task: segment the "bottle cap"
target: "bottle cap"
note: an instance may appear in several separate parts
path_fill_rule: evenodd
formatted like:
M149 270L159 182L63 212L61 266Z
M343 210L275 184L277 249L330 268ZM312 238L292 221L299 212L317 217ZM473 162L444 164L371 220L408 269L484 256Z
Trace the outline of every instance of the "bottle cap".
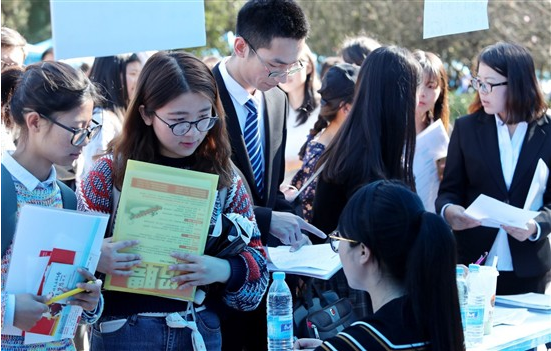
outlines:
M480 270L480 265L476 264L469 264L469 272L479 272Z
M457 266L456 267L456 275L458 276L462 276L464 275L464 271L463 267Z
M273 279L276 280L284 280L285 278L285 272L274 272L273 275Z

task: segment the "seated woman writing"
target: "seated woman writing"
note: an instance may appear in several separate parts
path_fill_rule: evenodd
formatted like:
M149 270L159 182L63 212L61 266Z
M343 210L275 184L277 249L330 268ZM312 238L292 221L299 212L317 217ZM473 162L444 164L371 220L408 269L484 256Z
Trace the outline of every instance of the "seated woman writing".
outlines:
M294 349L337 350L342 351L362 349L373 350L464 350L463 336L455 275L456 249L454 237L446 223L437 215L426 211L419 197L405 186L396 181L380 180L361 187L348 202L340 218L338 228L330 237L333 250L339 253L345 275L351 288L365 290L371 295L374 313L354 323L334 337L325 340L309 339L300 339L295 342Z

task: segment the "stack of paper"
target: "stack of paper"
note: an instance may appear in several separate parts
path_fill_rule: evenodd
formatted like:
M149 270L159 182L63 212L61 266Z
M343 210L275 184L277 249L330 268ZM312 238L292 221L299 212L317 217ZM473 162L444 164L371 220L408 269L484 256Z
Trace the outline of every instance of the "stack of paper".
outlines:
M495 199L481 193L477 198L464 212L467 216L480 221L482 225L488 227L499 228L503 225L526 229L526 223L540 214L539 212L526 210L518 208Z
M320 244L318 245L306 245L295 252L290 252L290 246L269 247L267 251L269 259L268 267L269 271L281 271L289 273L313 277L326 280L332 277L342 266L339 255L332 250L329 244Z
M502 324L507 325L521 325L526 319L529 315L528 309L524 308L505 308L495 306L492 317L492 325L494 326Z
M75 288L78 282L84 281L84 277L77 272L77 268L84 267L94 274L99 259L103 240L109 217L108 215L97 213L87 213L28 204L22 207L16 230L12 256L5 287L7 293L17 294L28 293L40 295L60 295L63 291ZM67 304L67 298L49 305L49 309L30 331L24 333L24 344L42 343L74 337L82 312L82 307ZM22 335L23 331L12 326L4 326L2 333L9 335Z
M498 305L510 307L519 307L526 308L530 311L534 312L547 313L551 313L551 295L540 294L536 293L527 293L525 294L496 296L496 304Z

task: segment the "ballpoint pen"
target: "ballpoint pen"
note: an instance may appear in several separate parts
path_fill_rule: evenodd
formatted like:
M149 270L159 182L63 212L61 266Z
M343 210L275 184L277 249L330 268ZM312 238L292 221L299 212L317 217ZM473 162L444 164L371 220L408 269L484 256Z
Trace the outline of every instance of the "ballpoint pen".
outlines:
M488 252L484 252L484 254L480 256L480 258L474 263L478 265L482 264L488 255Z
M59 295L53 297L45 303L48 305L52 304L56 302L72 296L84 291L86 290L82 288L76 288L69 291L63 293ZM94 284L97 282L95 281L89 281L86 283L90 284Z

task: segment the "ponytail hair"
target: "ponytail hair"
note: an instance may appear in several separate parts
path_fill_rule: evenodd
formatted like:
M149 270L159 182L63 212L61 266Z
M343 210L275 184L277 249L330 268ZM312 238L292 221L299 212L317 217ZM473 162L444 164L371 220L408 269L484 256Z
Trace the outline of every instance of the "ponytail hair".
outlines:
M55 113L69 111L89 100L97 103L101 99L95 87L81 70L76 69L65 63L59 62L40 62L28 66L23 69L15 67L2 71L2 95L3 119L4 112L9 113L10 118L20 127L22 132L26 132L24 113L30 110L55 118ZM4 109L9 103L9 111ZM4 101L4 92L7 94Z
M463 335L455 272L457 261L455 239L451 230L441 217L431 212L422 212L420 216L419 231L408 256L406 270L405 285L411 307L412 306L417 324L422 326L425 333L432 346L432 350L463 350Z
M398 181L380 180L361 187L351 198L342 212L338 227L341 236L363 243L370 251L381 270L381 274L405 287L406 303L412 308L415 321L424 335L424 339L430 342L432 350L460 351L464 349L462 328L455 274L456 256L456 246L454 236L444 220L437 215L426 211L419 197L403 183Z
M16 66L10 66L3 70L1 76L1 105L2 109L1 114L1 119L2 123L6 128L10 129L14 127L14 122L10 112L10 106L9 102L14 92L16 84L19 79L23 73L23 68Z

